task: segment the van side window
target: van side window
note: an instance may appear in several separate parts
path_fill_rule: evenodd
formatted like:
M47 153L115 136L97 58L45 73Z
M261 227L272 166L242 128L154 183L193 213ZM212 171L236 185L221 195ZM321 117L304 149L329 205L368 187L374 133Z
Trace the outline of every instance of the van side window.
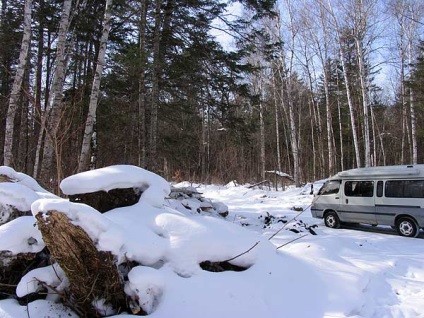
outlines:
M339 190L341 182L340 180L330 180L325 183L320 190L319 189L318 195L325 195L336 194L340 191Z
M382 197L383 195L383 181L378 181L377 184L377 197Z
M374 192L374 182L372 181L347 181L346 180L344 189L345 193L346 196L361 197L372 197Z
M385 197L406 198L424 198L424 180L391 180L386 182L385 189Z

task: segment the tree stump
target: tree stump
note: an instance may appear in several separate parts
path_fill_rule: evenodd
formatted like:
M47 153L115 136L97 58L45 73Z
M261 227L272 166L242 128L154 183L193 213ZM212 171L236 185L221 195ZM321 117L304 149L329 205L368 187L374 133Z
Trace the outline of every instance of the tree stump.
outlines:
M112 307L116 313L126 309L126 298L123 289L123 283L116 267L113 255L109 252L98 251L94 243L88 235L82 228L71 223L71 220L63 213L56 211L49 211L47 214L37 213L36 218L45 243L51 254L64 271L70 283L69 295L66 295L67 301L78 314L82 317L96 317L106 315L101 309L97 308L94 304L104 302L104 304Z

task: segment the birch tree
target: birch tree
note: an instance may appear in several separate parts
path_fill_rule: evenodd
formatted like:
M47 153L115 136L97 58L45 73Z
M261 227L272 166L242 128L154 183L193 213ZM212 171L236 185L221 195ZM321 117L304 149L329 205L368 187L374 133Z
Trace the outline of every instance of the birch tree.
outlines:
M370 25L370 20L375 4L373 0L366 1L360 0L354 0L353 5L354 6L348 7L350 15L352 13L353 35L355 43L357 57L359 69L359 74L362 100L364 131L364 141L365 151L364 155L365 161L365 167L369 167L371 164L371 154L370 135L369 102L367 84L367 76L365 68L365 53L364 42L366 37L366 33L369 31ZM368 40L367 44L368 50L371 44ZM374 142L374 148L376 145Z
M416 164L418 160L417 132L417 126L414 93L412 87L407 87L407 82L411 75L413 65L415 58L415 49L418 39L419 20L423 17L424 11L424 6L420 1L394 0L390 2L390 13L395 18L397 27L396 30L396 49L399 55L400 89L401 94L400 98L402 107L402 128L401 163L407 162L405 154L406 141L411 140L410 152L411 154L410 163Z
M356 117L352 97L350 83L350 79L348 75L346 62L345 57L345 50L343 44L343 37L342 32L339 21L340 17L337 16L334 11L330 0L327 1L328 7L327 9L331 16L337 40L338 52L342 68L347 100L349 108L350 117L352 133L354 145L355 154L356 162L356 167L361 167L362 163L361 160L360 151L356 126Z
M14 132L15 128L14 126L15 116L17 111L20 98L25 68L28 62L31 37L31 16L32 0L25 0L24 12L23 35L17 68L11 92L6 120L6 125L4 147L4 156L3 161L4 165L10 166L14 166L13 149Z
M294 102L293 101L294 97L292 94L293 84L295 49L295 40L297 32L295 29L294 14L292 5L291 0L286 0L286 5L288 10L289 20L289 24L288 26L290 35L289 46L288 67L287 65L288 75L286 81L286 87L288 100L287 103L289 119L290 128L290 143L292 152L293 162L293 176L296 186L300 186L300 169L299 150L298 131L295 118Z
M62 101L66 62L66 38L70 23L70 15L72 4L72 0L64 0L63 7L59 27L56 49L56 65L51 86L48 103L42 117L42 121L37 146L34 167L34 179L38 176L41 162L41 171L40 173L43 179L47 179L50 171L53 157L53 137L60 112L59 108ZM43 158L40 159L41 151L44 144Z
M86 122L85 127L78 167L78 171L81 172L87 170L89 165L91 152L91 145L96 119L96 113L98 104L100 89L101 78L105 62L105 58L106 48L110 30L111 18L112 0L106 0L105 12L104 16L102 33L100 41L100 46L97 61L96 70L94 76L90 97L89 109Z

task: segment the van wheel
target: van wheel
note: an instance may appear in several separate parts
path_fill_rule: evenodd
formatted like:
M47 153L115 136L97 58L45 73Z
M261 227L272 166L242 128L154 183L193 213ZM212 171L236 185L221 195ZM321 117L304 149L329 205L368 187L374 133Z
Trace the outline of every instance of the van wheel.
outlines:
M396 222L396 229L399 235L407 237L417 237L419 233L419 229L416 223L412 218L408 217L400 217Z
M324 222L327 227L336 229L340 227L340 222L339 218L335 212L333 211L329 211L331 212L326 213L324 218Z

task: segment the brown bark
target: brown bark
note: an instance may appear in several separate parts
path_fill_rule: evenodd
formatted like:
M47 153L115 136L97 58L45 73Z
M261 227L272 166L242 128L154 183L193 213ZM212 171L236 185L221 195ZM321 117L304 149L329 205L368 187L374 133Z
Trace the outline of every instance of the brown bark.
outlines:
M125 296L123 289L123 283L118 272L113 256L110 252L98 251L94 243L88 235L81 227L74 225L66 215L57 211L49 211L46 216L39 212L36 216L38 222L38 226L43 236L43 239L51 254L64 271L70 283L70 299L74 310L83 316L97 316L98 314L92 303L96 300L103 299L106 304L110 304L115 310L126 307Z

